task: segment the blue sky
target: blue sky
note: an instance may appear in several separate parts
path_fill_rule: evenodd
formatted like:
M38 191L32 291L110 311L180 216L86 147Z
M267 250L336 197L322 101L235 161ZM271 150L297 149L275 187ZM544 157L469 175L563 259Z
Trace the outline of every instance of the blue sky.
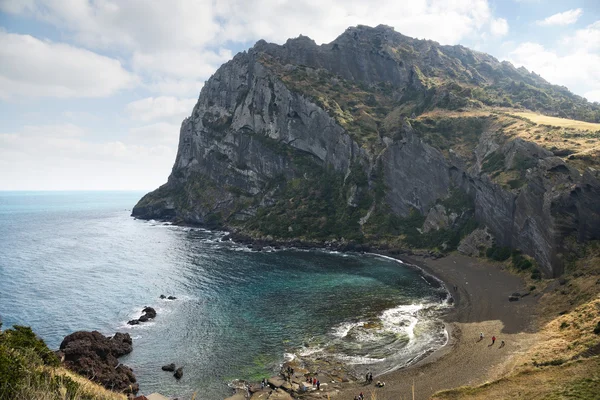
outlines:
M534 71L553 83L561 84L592 101L600 101L600 3L596 0L555 1L529 0L414 0L410 2L349 0L174 0L167 1L119 0L0 0L0 178L0 190L60 190L153 189L166 181L175 157L180 123L191 111L203 83L223 63L261 38L278 43L303 33L321 43L331 41L349 26L388 24L405 35L435 40L443 44L462 44Z

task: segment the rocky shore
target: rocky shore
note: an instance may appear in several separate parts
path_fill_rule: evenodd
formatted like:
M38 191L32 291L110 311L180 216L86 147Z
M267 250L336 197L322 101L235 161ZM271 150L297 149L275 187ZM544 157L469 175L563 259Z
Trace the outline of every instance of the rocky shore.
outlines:
M111 337L107 337L96 331L78 331L65 337L57 354L65 367L72 371L100 384L110 390L118 392L135 394L140 390L132 369L125 365L119 363L118 358L133 351L132 340L128 333L117 333Z

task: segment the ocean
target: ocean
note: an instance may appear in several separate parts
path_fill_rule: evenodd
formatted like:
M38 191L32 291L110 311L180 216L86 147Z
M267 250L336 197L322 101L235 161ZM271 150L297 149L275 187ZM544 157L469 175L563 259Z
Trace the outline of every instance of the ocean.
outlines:
M119 360L133 368L143 393L159 392L168 396L189 396L196 391L201 399L221 399L232 393L228 385L235 379L259 380L276 372L284 360L296 357L326 357L341 361L362 377L367 369L376 375L403 366L423 354L443 345L447 338L439 316L445 306L443 288L431 286L417 269L391 259L374 255L286 249L254 252L244 246L220 240L226 233L170 225L162 222L137 220L130 217L131 209L144 192L0 192L0 315L5 329L15 324L30 326L52 348L58 348L64 336L78 330L97 330L108 336L118 331L130 333L134 342L134 351ZM154 307L158 313L155 320L136 326L126 325L127 320L139 317L144 306ZM171 362L184 367L184 377L178 382L160 367ZM176 296L174 301L159 299L160 294Z

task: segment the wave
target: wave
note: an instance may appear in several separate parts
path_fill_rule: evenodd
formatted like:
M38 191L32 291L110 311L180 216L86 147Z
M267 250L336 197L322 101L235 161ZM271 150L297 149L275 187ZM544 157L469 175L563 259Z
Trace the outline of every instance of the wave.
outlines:
M423 302L423 303L399 305L381 312L377 317L344 322L332 328L325 342L317 346L304 347L290 354L301 359L314 359L322 357L335 359L352 368L367 368L379 374L410 365L446 344L448 340L448 334L444 324L439 318L440 313L445 307L444 303Z

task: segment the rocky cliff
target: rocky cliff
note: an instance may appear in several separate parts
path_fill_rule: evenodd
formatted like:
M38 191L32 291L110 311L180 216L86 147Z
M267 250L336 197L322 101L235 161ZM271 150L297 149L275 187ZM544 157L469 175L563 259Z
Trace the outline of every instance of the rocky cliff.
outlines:
M509 246L533 257L548 276L561 274L567 240L600 239L600 187L594 150L600 135L591 131L566 130L537 124L513 113L527 109L563 117L600 121L600 108L528 71L460 46L441 46L434 42L408 38L383 25L373 28L361 26L349 29L331 43L319 46L307 37L291 39L281 46L261 41L219 68L204 86L191 115L182 122L177 158L167 184L143 197L133 210L132 216L234 228L257 237L370 242L384 246L436 247L442 251L456 248L460 240L476 228L485 226L495 239L495 246ZM585 137L585 150L574 148ZM565 135L575 138L570 149Z

